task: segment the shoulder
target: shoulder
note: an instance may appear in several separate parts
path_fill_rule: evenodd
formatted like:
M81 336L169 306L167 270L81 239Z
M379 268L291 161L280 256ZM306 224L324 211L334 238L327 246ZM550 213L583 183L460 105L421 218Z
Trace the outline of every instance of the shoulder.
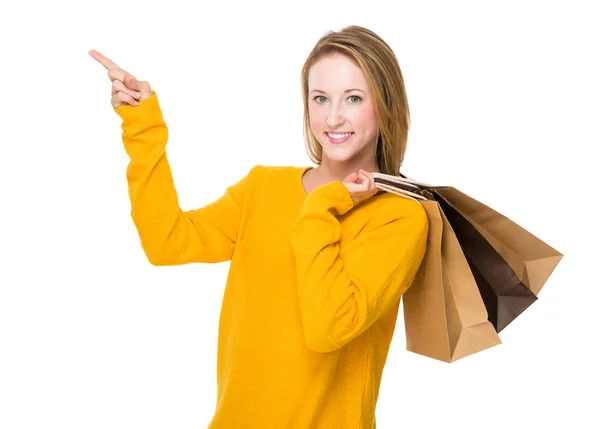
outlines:
M270 177L288 174L299 169L299 167L291 166L275 166L259 164L252 166L248 174L257 177Z
M427 230L429 223L427 212L423 206L418 201L388 192L384 192L373 197L372 206L369 211L371 212L370 220L375 222L375 224L382 225L393 223L406 225L409 224L414 228L418 230Z
M361 203L370 202L354 213L354 219L347 224L347 235L348 239L344 246L344 254L363 251L371 254L371 249L376 249L376 254L389 253L391 252L398 256L402 256L402 249L411 248L422 248L426 246L429 229L429 220L425 208L417 201L391 193L387 193Z
M415 216L419 217L426 216L426 212L422 205L416 200L385 191L381 191L374 196L369 200L371 205L373 205L372 210L382 214L394 215L395 214L399 216L403 214L410 216Z
M251 167L246 176L247 189L259 192L280 192L283 187L293 178L295 174L299 174L301 167L292 166L270 165L257 164Z
M256 164L250 170L247 176L251 176L251 181L256 185L268 183L274 185L276 185L274 189L278 189L283 185L293 183L289 181L296 180L296 177L300 177L301 172L308 167L303 167L288 165L270 165Z
M256 184L260 183L264 177L273 174L272 167L259 164L251 166L245 175L245 179L249 186L256 186Z

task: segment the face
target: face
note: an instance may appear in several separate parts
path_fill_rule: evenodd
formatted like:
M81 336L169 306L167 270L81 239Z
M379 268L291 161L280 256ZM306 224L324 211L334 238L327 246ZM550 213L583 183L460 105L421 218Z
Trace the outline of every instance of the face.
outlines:
M338 54L332 54L322 58L313 65L309 71L308 80L308 100L310 123L312 131L323 148L323 162L329 160L354 164L371 165L374 161L378 123L372 99L365 76L360 68L344 55ZM335 141L334 137L346 137L338 135L329 137L329 133L351 133L350 137L339 143Z

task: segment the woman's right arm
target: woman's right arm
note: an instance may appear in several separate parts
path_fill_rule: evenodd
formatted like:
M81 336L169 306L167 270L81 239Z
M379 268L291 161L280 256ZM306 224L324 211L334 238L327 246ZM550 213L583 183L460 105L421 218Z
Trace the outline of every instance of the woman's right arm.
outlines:
M231 259L235 246L243 214L244 190L249 173L227 189L219 199L199 209L184 212L179 208L178 199L166 153L168 130L163 118L156 93L146 81L140 81L97 51L89 50L90 55L105 67L112 82L111 106L122 119L122 140L130 160L126 173L131 203L131 216L137 229L146 256L153 265L179 265L195 262L219 262Z
M152 90L152 95L135 106L123 105L114 110L122 119L122 138L125 149L130 158L126 173L131 204L131 216L137 229L143 249L149 261L154 265L179 265L195 262L215 263L230 260L233 253L242 216L244 191L247 176L240 179L236 184L229 186L219 199L197 210L183 211L179 208L178 198L166 152L168 129L162 115L156 92Z

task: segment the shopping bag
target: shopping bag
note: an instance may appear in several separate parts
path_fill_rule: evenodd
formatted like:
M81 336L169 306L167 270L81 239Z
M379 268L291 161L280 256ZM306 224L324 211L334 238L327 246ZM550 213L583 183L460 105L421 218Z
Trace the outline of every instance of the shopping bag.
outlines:
M497 332L501 331L537 299L537 295L563 255L506 217L471 197L450 186L434 186L410 179L401 174L401 178L373 172L377 187L419 201L434 200L439 203L454 231L468 262L487 310L489 318Z
M429 220L429 229L427 249L424 258L411 286L402 296L403 304L407 350L446 362L452 362L501 343L497 333L488 319L488 315L473 275L452 228L437 201L420 201L427 213Z
M462 247L472 267L489 314L497 332L501 331L536 300L540 291L564 255L508 218L473 198L452 187L437 187L433 193L435 198L442 206L456 232Z

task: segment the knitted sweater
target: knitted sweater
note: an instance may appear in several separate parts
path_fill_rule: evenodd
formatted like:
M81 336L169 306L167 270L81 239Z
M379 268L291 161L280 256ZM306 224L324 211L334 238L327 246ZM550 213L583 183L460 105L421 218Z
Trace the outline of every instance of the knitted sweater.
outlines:
M208 429L376 429L375 411L382 373L394 331L401 296L411 284L425 254L429 226L426 212L418 202L384 191L356 205L342 181L333 181L317 187L307 194L302 183L302 176L310 167L256 165L225 190L221 197L199 209L184 211L180 208L166 152L168 133L156 92L152 95L135 106L123 105L114 110L122 119L122 139L130 161L126 173L131 204L131 215L147 259L157 266L230 261L219 321L217 360L217 389L216 408Z

